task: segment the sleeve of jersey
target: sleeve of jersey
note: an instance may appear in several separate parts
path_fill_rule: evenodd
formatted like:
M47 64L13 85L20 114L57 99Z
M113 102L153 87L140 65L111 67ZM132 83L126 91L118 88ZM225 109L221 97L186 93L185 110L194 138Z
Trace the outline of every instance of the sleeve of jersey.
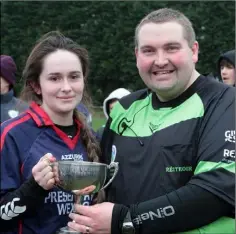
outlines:
M25 217L32 216L36 212L38 207L43 204L45 198L49 192L45 190L37 184L35 180L32 177L24 183L17 189L13 191L1 191L0 198L0 231L8 231L18 226L18 221Z
M36 204L41 204L40 202L48 192L42 188L35 182L33 178L23 184L21 182L20 167L19 152L16 144L13 138L9 132L7 133L5 128L1 124L1 145L0 168L1 166L0 175L0 231L4 228L13 228L19 218L20 219L25 215L29 215L35 208Z
M129 205L129 207L119 204L115 204L112 215L111 234L119 234L121 233L123 221L128 210L130 211L133 224L135 228L136 234L156 234L179 233L190 231L191 234L204 233L219 233L219 225L227 229L226 225L230 222L230 227L235 224L233 218L226 222L220 220L221 217L226 216L230 213L230 205L226 203L221 199L209 192L195 185L188 184L174 191L162 196L143 202L137 204ZM218 225L210 228L207 227L207 225L214 222ZM197 230L197 229L202 227L201 231Z
M14 189L19 187L21 183L20 168L20 164L19 155L20 153L16 143L14 139L8 131L7 128L9 126L3 127L5 126L1 125L1 147L0 166L1 168L0 173L0 177L1 191L5 190Z
M222 199L232 206L232 212L234 212L235 202L235 98L233 94L227 91L222 98L210 108L204 119L200 136L199 137L199 144L196 167L194 173L194 175L190 181L191 184L196 185L208 191Z

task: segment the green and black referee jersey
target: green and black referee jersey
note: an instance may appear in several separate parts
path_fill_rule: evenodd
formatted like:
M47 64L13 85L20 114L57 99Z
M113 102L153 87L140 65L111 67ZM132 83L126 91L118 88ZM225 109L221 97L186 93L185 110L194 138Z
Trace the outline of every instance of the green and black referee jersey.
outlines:
M156 95L149 90L141 90L121 99L114 107L106 126L101 144L103 152L103 162L109 164L113 161L119 162L119 172L107 190L107 200L116 204L113 211L112 226L112 233L119 233L124 216L129 208L136 233L143 234L172 233L184 232L195 233L235 233L235 221L234 217L235 203L235 89L218 82L211 77L200 76L182 95L168 102L160 102Z

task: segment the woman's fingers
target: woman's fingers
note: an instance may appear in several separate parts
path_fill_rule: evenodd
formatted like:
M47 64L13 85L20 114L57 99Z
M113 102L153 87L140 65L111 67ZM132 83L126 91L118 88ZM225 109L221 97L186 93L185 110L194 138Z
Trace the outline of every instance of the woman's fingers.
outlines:
M33 168L32 171L32 173L36 182L42 187L46 190L51 189L54 185L56 180L54 179L55 175L53 171L53 169L51 165L52 162L55 162L56 159L50 153L46 153Z

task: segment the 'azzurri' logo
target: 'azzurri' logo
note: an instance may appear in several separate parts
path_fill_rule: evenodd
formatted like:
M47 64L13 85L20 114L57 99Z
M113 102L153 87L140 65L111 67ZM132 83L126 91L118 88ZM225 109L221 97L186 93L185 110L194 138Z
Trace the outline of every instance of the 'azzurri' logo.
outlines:
M111 162L114 162L116 157L117 151L116 146L114 145L112 145L111 159Z

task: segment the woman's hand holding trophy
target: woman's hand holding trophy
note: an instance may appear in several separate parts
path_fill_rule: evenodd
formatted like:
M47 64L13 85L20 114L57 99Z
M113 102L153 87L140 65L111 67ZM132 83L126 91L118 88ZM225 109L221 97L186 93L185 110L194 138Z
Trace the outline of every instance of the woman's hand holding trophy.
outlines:
M34 179L43 189L48 190L52 189L56 183L60 182L59 181L58 173L55 173L55 169L50 166L50 165L56 161L56 158L50 153L48 153L44 155L39 161L32 169L32 174L34 178Z

